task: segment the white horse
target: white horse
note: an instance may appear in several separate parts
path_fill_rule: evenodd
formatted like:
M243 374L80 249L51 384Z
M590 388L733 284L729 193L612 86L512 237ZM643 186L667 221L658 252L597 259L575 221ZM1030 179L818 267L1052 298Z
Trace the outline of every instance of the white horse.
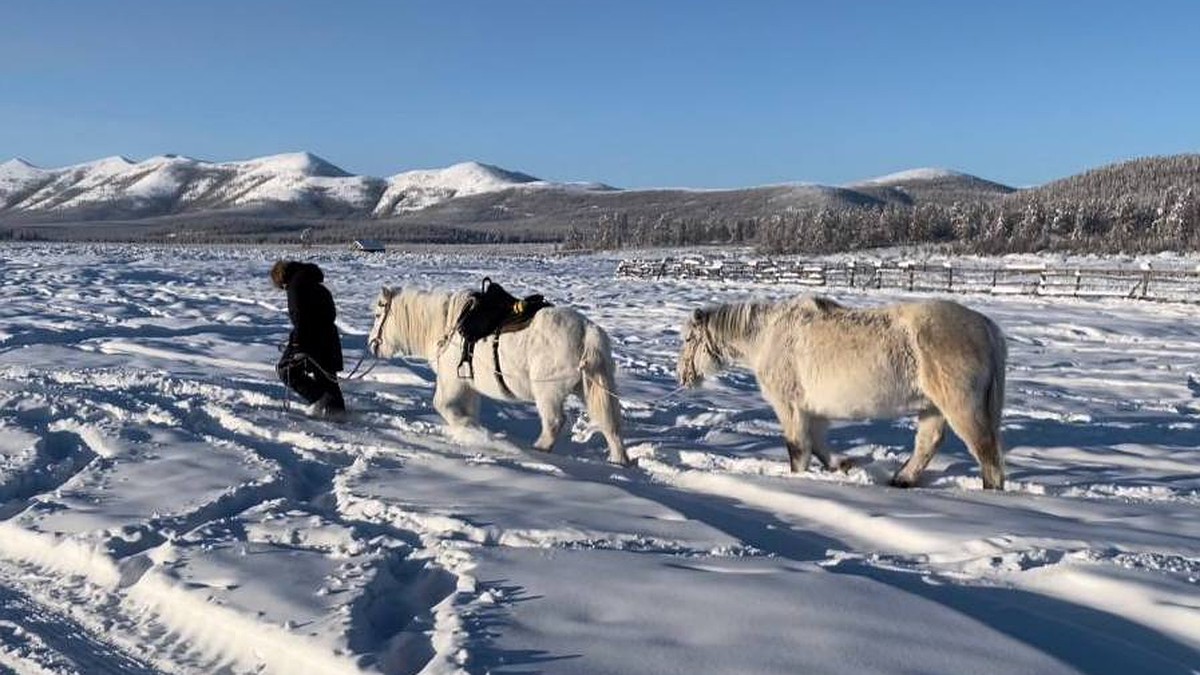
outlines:
M914 453L892 478L893 486L912 487L942 442L946 423L963 440L981 467L983 487L1003 490L1004 474L999 426L1003 407L1007 350L1003 333L989 318L954 302L934 301L850 310L826 298L804 296L774 303L754 302L697 309L687 324L677 370L681 384L691 386L729 364L743 365L753 370L763 395L773 408L782 425L792 471L806 470L813 452L827 469L847 468L847 461L829 452L824 439L829 420L892 417L913 412L919 413Z
M454 327L470 298L470 293L429 292L384 288L377 298L369 348L376 357L389 358L397 354L418 357L428 362L436 374L433 406L451 427L476 424L479 410L479 393L493 399L535 402L543 428L533 447L551 452L562 428L564 400L572 393L579 395L608 443L610 461L624 465L630 464L621 435L621 414L615 386L614 369L609 338L601 328L573 309L554 306L539 310L526 328L481 339L475 346L471 366L473 376L459 375L462 342Z

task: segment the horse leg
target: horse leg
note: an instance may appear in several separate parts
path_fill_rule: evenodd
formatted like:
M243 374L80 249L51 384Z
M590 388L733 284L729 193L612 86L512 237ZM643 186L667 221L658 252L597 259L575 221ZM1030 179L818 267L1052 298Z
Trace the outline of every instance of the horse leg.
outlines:
M534 443L536 449L547 452L551 452L557 440L563 425L563 408L566 397L554 395L557 392L537 392L535 396L535 403L541 420L542 428L541 433Z
M915 485L919 476L936 453L944 438L946 419L938 409L931 407L921 412L918 417L918 424L913 453L903 466L895 473L890 482L892 486L906 488Z
M827 442L828 419L816 416L811 416L808 423L808 431L809 441L813 452L826 470L846 472L853 467L853 461L830 451Z
M471 426L477 421L479 406L478 394L473 390L457 381L439 380L436 385L433 402L434 408L450 426L455 427Z
M1003 490L1005 477L1003 462L997 433L989 419L981 401L977 404L954 406L944 410L949 425L964 442L980 467L983 487L987 489Z
M782 427L784 438L788 453L791 471L795 473L807 470L813 450L814 445L812 435L809 430L811 423L811 418L789 402L777 405L773 405Z
M633 463L625 448L621 431L622 423L620 403L615 392L615 385L611 364L584 371L577 394L584 400L591 422L599 427L605 438L608 448L608 461L623 466L629 466Z

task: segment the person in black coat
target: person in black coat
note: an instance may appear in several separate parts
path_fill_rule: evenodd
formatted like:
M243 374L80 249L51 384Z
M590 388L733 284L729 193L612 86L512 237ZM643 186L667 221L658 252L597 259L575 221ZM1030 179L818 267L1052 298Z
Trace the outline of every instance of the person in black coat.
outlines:
M313 414L339 416L345 412L345 405L336 374L344 368L339 334L335 325L336 311L331 294L323 284L324 274L316 264L289 260L279 260L271 268L270 276L274 286L287 291L288 311L293 327L283 354L276 367L280 379L309 403L314 404Z

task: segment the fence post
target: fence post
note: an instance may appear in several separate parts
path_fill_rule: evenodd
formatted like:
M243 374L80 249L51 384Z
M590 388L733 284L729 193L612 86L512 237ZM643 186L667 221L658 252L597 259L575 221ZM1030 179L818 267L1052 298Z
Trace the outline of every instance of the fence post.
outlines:
M1074 297L1078 297L1080 291L1082 275L1081 269L1077 268L1075 271L1075 281L1073 295Z
M953 285L954 269L952 265L947 264L946 269L947 273L946 292L951 294L953 291Z
M907 289L910 293L913 289L914 281L914 273L915 271L914 266L908 266L908 278Z

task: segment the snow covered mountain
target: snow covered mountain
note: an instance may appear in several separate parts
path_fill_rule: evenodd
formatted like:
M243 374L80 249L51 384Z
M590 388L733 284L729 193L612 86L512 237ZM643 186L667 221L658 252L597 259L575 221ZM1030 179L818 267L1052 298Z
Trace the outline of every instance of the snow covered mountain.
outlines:
M13 212L77 215L85 217L145 216L192 211L284 205L323 212L348 212L370 210L384 187L380 179L353 175L314 155L302 152L277 155L243 161L215 163L171 155L156 156L137 163L123 157L111 157L58 169L40 169L20 159L0 165L0 209Z
M446 168L405 171L386 178L354 175L309 152L296 152L240 161L211 162L175 155L160 155L137 162L118 155L58 169L42 169L20 158L0 164L0 221L21 222L120 221L184 215L203 217L212 212L275 216L357 219L411 219L455 225L539 218L557 223L595 220L596 209L653 217L667 210L678 214L720 212L749 218L782 208L871 206L890 203L909 204L924 200L988 199L1012 192L1011 188L967 174L941 169L915 169L842 186L791 184L720 190L619 190L603 184L554 182L479 162L463 162Z
M948 204L957 201L986 201L1004 196L1015 191L1012 187L973 175L949 169L924 167L901 171L849 184L846 188L889 202L910 203L929 201Z
M41 169L20 158L0 164L0 215L39 216L43 219L147 217L192 212L228 210L279 211L338 216L388 216L422 209L454 198L516 188L567 190L611 190L598 183L558 183L472 161L441 169L407 171L386 179L352 174L311 153L299 152L231 162L210 162L174 155L157 156L138 162L117 156L56 169Z
M474 162L465 162L443 169L417 170L404 172L390 177L386 189L373 210L373 215L380 216L392 215L400 212L418 210L457 197L493 192L520 186L545 186L550 184L526 174L508 171L495 166Z

